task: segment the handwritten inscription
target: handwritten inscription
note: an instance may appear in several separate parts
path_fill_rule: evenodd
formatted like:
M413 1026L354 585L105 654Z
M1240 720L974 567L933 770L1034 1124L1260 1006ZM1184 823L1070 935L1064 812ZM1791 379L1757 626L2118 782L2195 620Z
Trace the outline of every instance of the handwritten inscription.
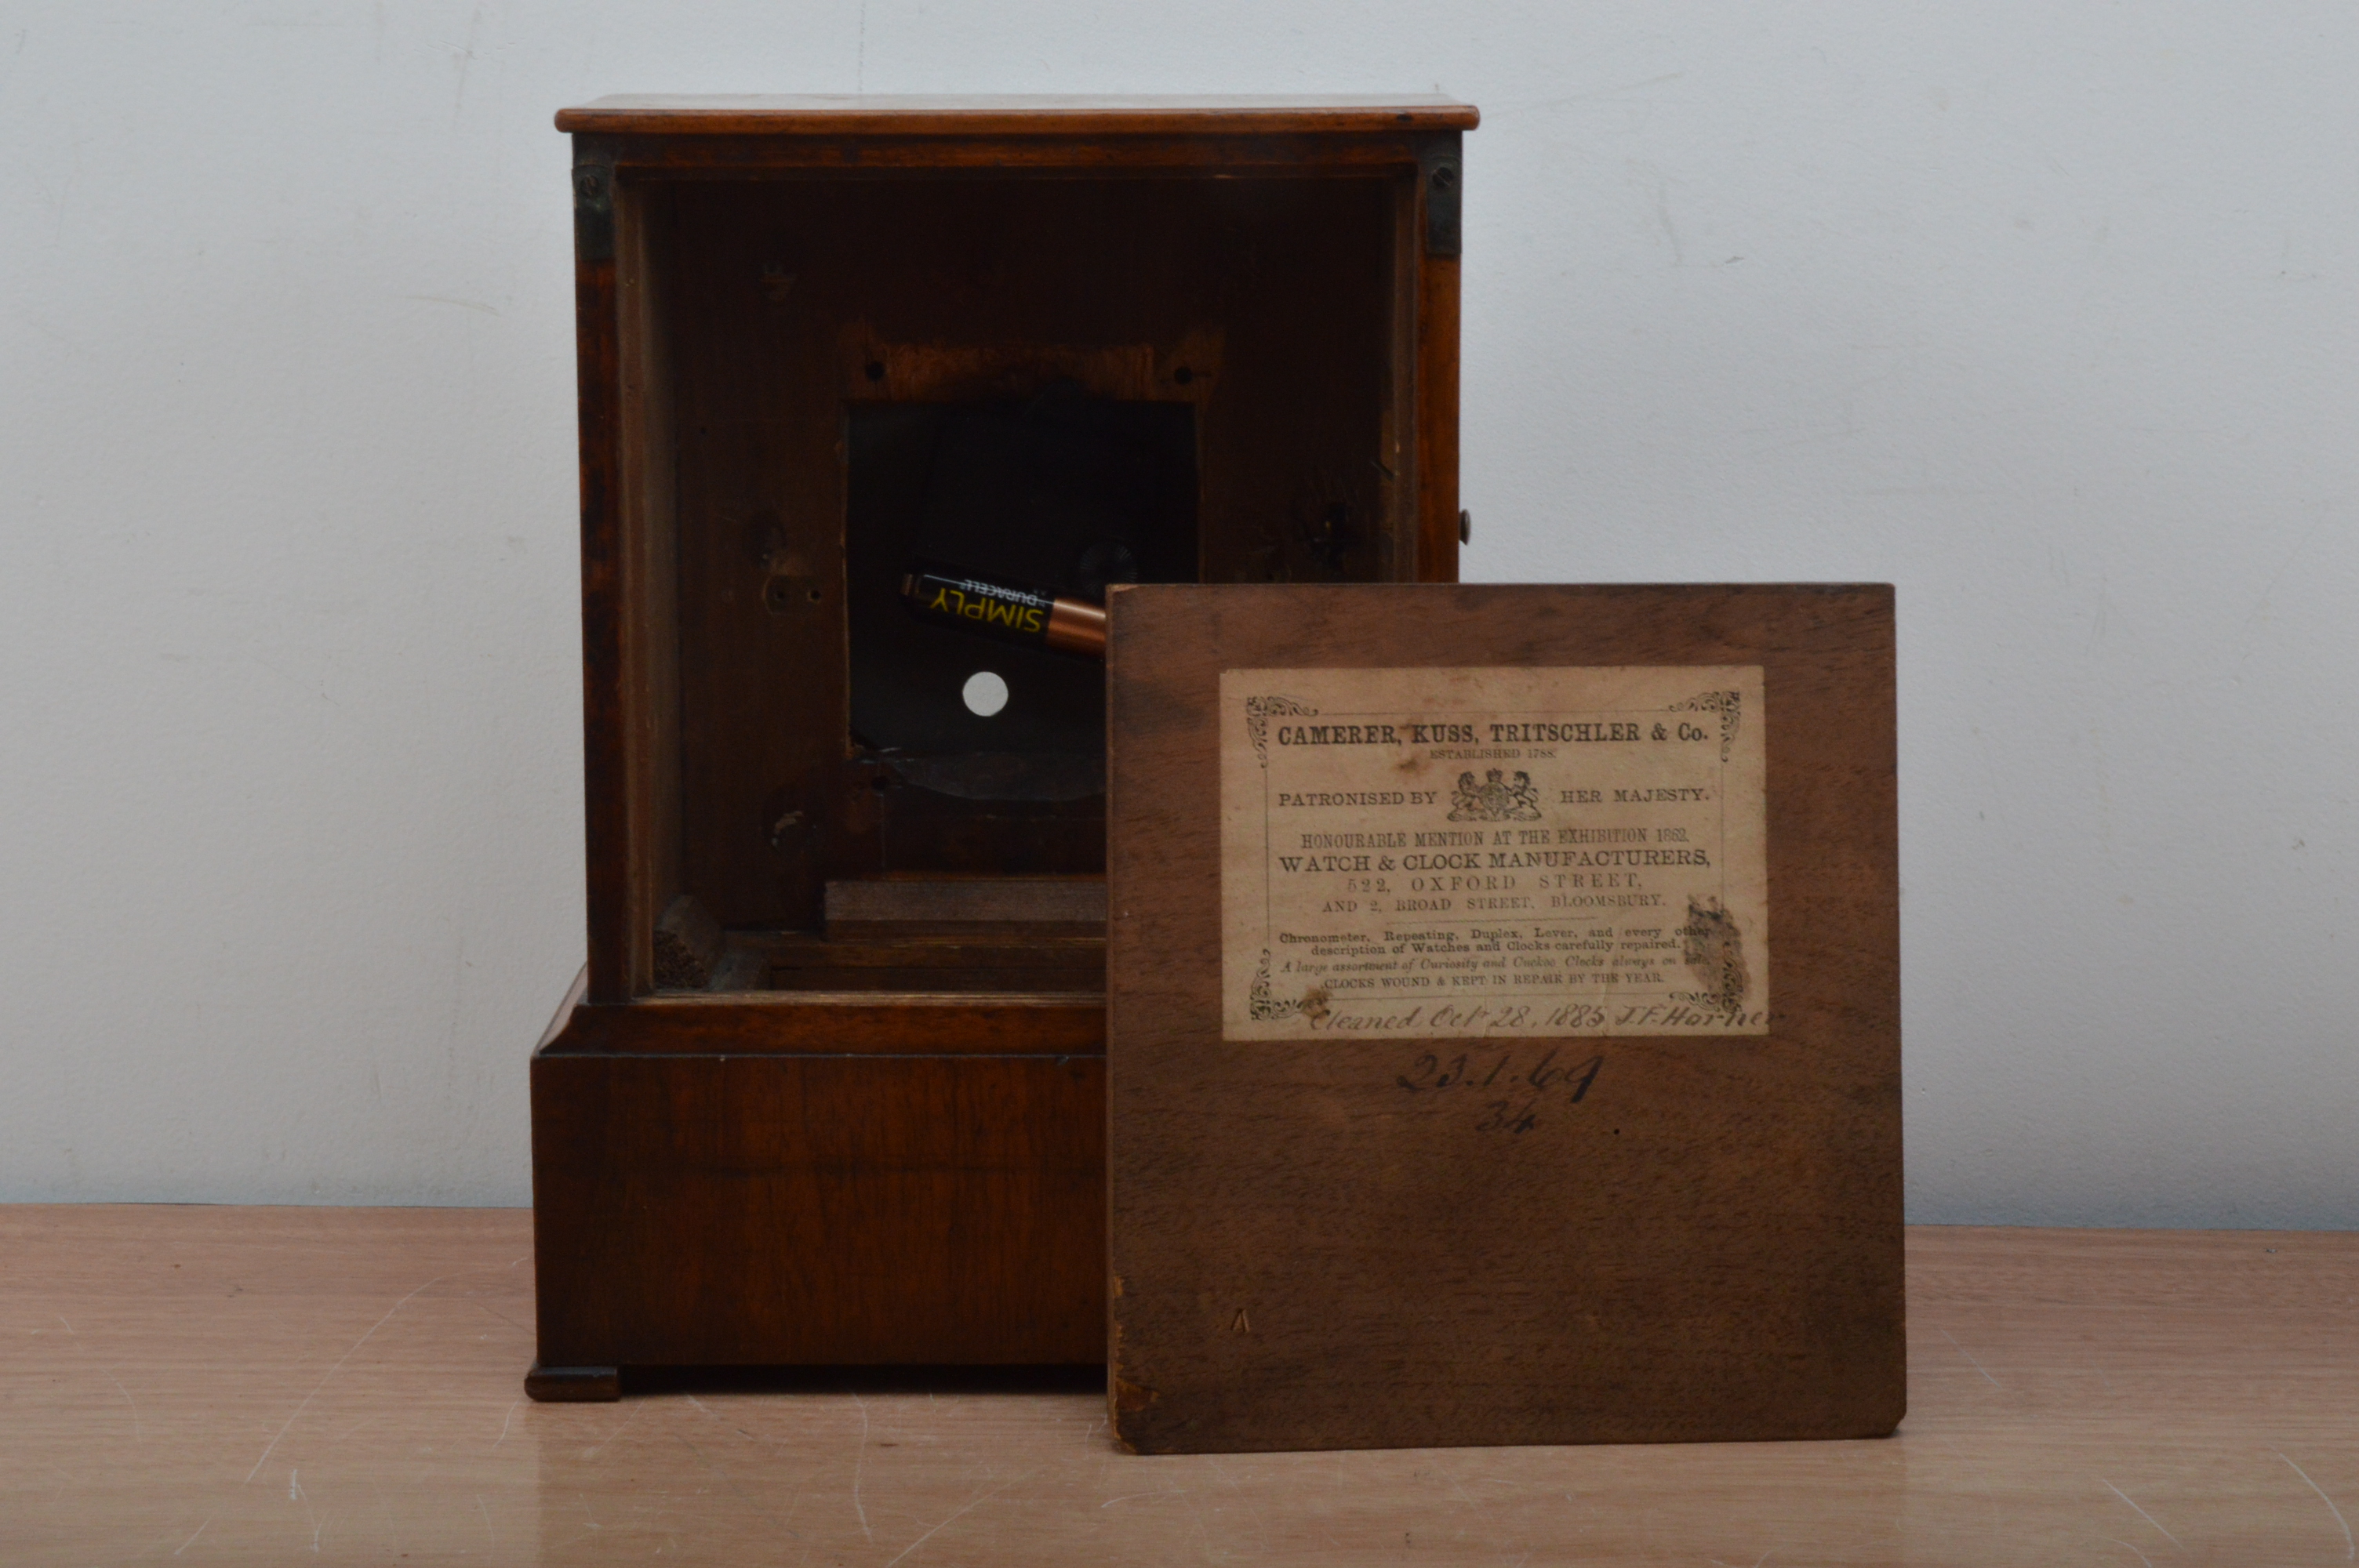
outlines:
M1604 1059L1602 1053L1571 1065L1559 1065L1560 1048L1550 1048L1528 1066L1518 1067L1515 1053L1503 1053L1486 1065L1473 1053L1462 1053L1446 1060L1432 1052L1419 1055L1409 1069L1394 1078L1397 1087L1412 1094L1464 1090L1500 1097L1480 1100L1481 1113L1473 1124L1475 1131L1522 1134L1536 1127L1543 1103L1554 1090L1562 1105L1579 1105L1602 1071Z
M1763 673L1756 665L1646 667L1240 670L1223 674L1223 1037L1233 1039L1387 1036L1762 1033L1768 1028Z

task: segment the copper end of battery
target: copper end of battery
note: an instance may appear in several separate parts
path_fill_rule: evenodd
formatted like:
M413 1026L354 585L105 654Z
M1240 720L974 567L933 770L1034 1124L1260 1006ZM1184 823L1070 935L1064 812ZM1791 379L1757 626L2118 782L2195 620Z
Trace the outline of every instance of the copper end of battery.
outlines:
M1107 643L1107 617L1104 610L1076 600L1060 598L1054 600L1043 640L1049 647L1103 659Z

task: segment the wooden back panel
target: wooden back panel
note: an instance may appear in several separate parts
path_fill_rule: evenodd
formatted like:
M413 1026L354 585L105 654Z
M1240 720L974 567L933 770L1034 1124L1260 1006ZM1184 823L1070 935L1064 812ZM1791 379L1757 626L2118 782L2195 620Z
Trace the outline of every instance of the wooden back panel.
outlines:
M1113 1398L1117 1435L1138 1452L1864 1436L1890 1431L1905 1409L1892 595L1886 587L1433 587L1400 586L1121 589L1112 607L1108 1060ZM1479 1130L1467 1104L1405 1090L1418 1056L1487 1051L1484 1041L1224 1042L1221 1009L1220 769L1214 707L1223 668L1758 665L1765 678L1771 1017L1767 1035L1582 1037L1563 1044L1603 1062L1587 1094L1518 1138Z

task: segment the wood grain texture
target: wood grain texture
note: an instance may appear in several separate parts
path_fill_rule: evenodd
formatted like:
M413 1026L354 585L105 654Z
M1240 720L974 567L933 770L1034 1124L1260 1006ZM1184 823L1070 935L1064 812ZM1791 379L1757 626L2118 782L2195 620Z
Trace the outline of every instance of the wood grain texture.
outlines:
M2344 1567L2359 1508L2359 1373L2351 1303L2359 1292L2359 1235L1912 1229L1908 1242L1911 1411L1893 1439L1856 1443L1399 1451L1137 1459L1114 1449L1095 1392L1017 1391L1012 1380L939 1374L659 1380L634 1369L623 1404L533 1404L516 1385L531 1344L530 1216L520 1210L0 1206L0 1561L23 1568L136 1561L190 1563L840 1563L856 1568L1245 1562L1278 1568L1369 1568L1405 1563L1883 1568Z
M1430 583L1455 583L1459 574L1459 406L1460 261L1418 255L1416 361L1417 406L1415 472L1417 487L1416 569L1410 580Z
M1033 994L877 990L758 994L719 992L646 998L625 1004L585 1003L579 980L539 1043L539 1053L880 1055L942 1054L1102 1055L1105 1035L1102 992Z
M747 983L776 990L832 991L886 990L918 994L944 989L975 992L1063 993L1094 1001L1103 995L1104 947L1102 928L1098 935L961 935L814 937L799 932L744 941L741 947L749 960Z
M585 778L585 849L590 984L601 1000L622 1000L642 988L651 957L635 962L634 913L653 892L635 888L631 849L630 676L626 659L625 503L622 459L620 338L614 261L578 257L575 271Z
M680 883L678 587L671 358L664 308L671 253L669 192L658 187L614 189L615 243L610 254L580 254L576 263L578 415L580 426L586 818L591 990L603 1000L618 1000L652 988L654 927Z
M675 378L668 301L674 251L671 192L660 186L622 185L616 191L615 295L618 399L614 442L623 512L619 533L625 776L628 813L630 988L634 994L654 987L654 929L683 887L680 756L679 536Z
M1103 1341L1102 1057L1076 1055L720 1055L542 1052L532 1066L538 1362L545 1366L1078 1362L1095 1359Z
M826 926L830 936L953 934L985 928L1003 931L1031 929L1047 934L1103 935L1106 891L1102 878L1034 879L988 877L954 880L899 880L830 883L826 891Z
M1413 170L1436 146L1457 145L1459 131L1404 131L1351 135L1292 133L1235 135L858 134L794 135L701 134L581 135L576 148L593 148L625 170L691 178L767 178L788 173L818 173L859 178L927 170L1052 178L1095 175L1224 177L1289 172L1317 178L1386 174Z
M865 871L874 836L844 811L849 740L841 409L832 383L833 321L803 307L814 293L803 258L767 245L759 229L701 189L678 191L680 249L671 313L679 345L680 680L679 686L684 881L725 925L818 926L821 885L830 875ZM778 575L810 584L783 614L769 602L767 586Z
M1116 589L1112 599L1109 1073L1114 1411L1119 1433L1142 1451L1855 1436L1887 1432L1903 1412L1897 906L1891 590L1881 587L1530 588L1372 585ZM1642 1036L1567 1039L1566 1051L1605 1059L1585 1103L1550 1115L1532 1137L1487 1136L1395 1081L1438 1042L1226 1043L1221 1038L1216 689L1223 667L1761 665L1766 680L1771 1033L1741 1041Z
M1465 131L1480 124L1474 106L1436 95L1281 97L1245 95L612 95L557 112L556 128L569 133L805 135L857 134L892 136L1033 135L1114 136L1299 134L1357 135L1408 129Z

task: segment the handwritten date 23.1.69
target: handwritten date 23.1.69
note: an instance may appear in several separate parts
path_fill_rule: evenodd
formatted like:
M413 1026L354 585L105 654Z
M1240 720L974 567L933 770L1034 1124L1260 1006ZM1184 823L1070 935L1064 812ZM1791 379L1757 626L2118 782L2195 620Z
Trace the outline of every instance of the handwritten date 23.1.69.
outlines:
M1551 1048L1530 1067L1516 1071L1516 1052L1503 1053L1492 1060L1478 1060L1470 1053L1445 1060L1431 1053L1419 1054L1408 1071L1395 1077L1397 1087L1411 1093L1441 1092L1458 1089L1486 1091L1505 1097L1481 1101L1484 1112L1475 1130L1520 1134L1534 1128L1542 1101L1552 1092L1560 1092L1566 1104L1580 1104L1598 1076L1604 1060L1602 1054L1571 1066L1558 1065L1559 1049Z

